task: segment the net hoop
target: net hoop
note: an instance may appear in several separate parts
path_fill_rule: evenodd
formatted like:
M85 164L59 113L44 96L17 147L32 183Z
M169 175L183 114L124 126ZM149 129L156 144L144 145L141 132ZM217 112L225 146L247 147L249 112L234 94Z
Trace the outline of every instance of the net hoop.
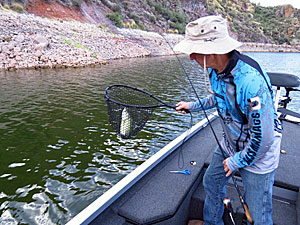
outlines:
M119 105L121 105L125 107L130 107L146 109L147 108L155 108L168 105L168 104L163 103L160 99L156 97L152 94L146 91L142 90L138 88L125 85L117 84L107 86L104 92L104 95L105 99ZM118 87L127 88L132 90L137 91L154 99L157 101L162 103L163 104L147 105L143 105L127 104L119 101L109 96L109 90Z

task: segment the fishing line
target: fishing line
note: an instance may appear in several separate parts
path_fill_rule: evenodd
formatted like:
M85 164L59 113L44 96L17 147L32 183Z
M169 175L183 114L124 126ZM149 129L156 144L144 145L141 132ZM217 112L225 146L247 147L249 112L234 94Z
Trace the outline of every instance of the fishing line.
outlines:
M199 97L191 80L182 64L174 50L170 44L164 36L160 33L159 33L163 38L170 48L174 54L179 64L188 80L199 102L206 119L207 119L209 126L217 143L217 144L220 149L222 153L223 158L226 159L225 153L220 143L214 130L205 110L202 102ZM240 201L242 205L247 218L248 222L253 225L255 223L254 222L250 214L249 209L241 193L237 184L236 177L235 179L234 174L231 174L231 177L235 187L239 196ZM205 61L205 68L206 66L206 59ZM204 70L204 76L206 72Z
M178 164L178 168L183 169L185 163L184 162L184 158L182 150L183 150L183 145L184 145L186 141L188 136L189 136L191 128L192 128L193 124L193 116L191 112L189 110L190 116L190 120L187 132L183 140L182 141L181 145L179 147L179 151ZM182 159L182 165L180 165L180 159Z

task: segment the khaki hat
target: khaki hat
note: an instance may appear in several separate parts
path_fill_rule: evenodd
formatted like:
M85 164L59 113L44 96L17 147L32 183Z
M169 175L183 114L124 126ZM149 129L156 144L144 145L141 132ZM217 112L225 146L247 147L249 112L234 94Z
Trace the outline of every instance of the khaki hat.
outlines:
M227 21L220 16L207 16L198 19L187 24L185 34L185 38L174 47L174 51L181 52L187 54L197 53L204 54L224 54L228 53L242 45L243 44L235 40L229 36L227 28Z

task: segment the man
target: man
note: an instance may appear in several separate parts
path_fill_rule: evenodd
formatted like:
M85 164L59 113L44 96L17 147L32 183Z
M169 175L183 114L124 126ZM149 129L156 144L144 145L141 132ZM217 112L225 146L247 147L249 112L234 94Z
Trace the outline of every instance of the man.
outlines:
M281 130L274 107L271 85L268 76L258 63L249 57L241 54L235 49L242 45L228 35L226 20L219 16L208 16L189 23L186 27L185 39L176 45L174 50L190 55L190 59L194 60L204 68L204 72L210 82L209 87L212 94L205 98L194 102L179 102L176 109L179 113L184 109L195 111L216 107L219 115L223 130L223 138L215 152L203 180L206 196L203 213L204 217L204 224L213 224L218 225L223 224L222 217L224 209L223 200L226 196L225 187L232 173L239 170L244 184L244 197L255 225L268 225L273 224L272 217L272 189L274 181L275 171L278 166L280 152Z

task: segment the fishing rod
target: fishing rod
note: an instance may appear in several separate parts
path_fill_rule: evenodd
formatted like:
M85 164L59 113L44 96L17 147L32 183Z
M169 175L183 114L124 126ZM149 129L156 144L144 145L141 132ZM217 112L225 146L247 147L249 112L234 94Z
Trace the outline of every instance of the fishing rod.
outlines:
M174 54L180 66L188 80L199 102L204 114L206 119L207 119L209 126L217 143L217 144L221 151L223 158L226 159L225 153L219 141L215 132L209 119L205 109L204 108L202 101L200 101L200 99L194 86L189 76L186 71L177 55L172 47L168 41L163 35L163 34L159 32L160 36L163 38L170 48ZM233 174L232 173L231 177L236 190L239 196L240 202L243 207L246 217L248 221L251 225L254 225L254 222L250 214L248 206L245 201L239 188L237 184L237 181Z
M231 221L233 225L236 225L233 217L233 211L231 201L229 198L224 198L223 201L224 206L228 211Z

